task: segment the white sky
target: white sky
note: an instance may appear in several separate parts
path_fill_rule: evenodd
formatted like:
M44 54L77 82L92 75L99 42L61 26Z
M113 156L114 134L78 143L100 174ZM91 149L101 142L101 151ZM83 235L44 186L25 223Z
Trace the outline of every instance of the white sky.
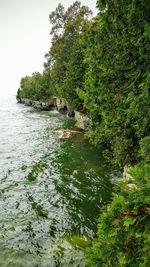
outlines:
M57 6L60 2L66 7L70 6L74 1L70 0L4 0L0 0L0 96L16 94L17 89L19 88L20 79L27 75L31 75L35 71L42 71L43 69L44 55L48 52L50 45L50 30L49 15ZM82 4L87 5L95 12L96 0L81 0Z

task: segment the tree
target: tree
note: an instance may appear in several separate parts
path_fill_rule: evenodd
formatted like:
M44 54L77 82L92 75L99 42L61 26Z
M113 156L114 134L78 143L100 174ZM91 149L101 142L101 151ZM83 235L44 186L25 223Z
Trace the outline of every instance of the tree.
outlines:
M38 72L36 72L31 75L33 76L27 76L21 79L20 86L17 96L19 95L20 98L27 98L33 100L48 100L52 93L51 92L50 87L48 81L50 80L48 79L49 73L47 72L45 72L42 74Z
M64 7L60 3L55 11L50 14L49 19L50 17L50 22L52 26L51 32L52 38L52 45L49 52L46 55L47 62L44 65L46 69L50 69L51 74L51 78L55 94L65 98L66 95L70 95L69 90L74 90L74 88L68 88L68 93L64 92L64 82L67 77L69 73L69 67L71 63L71 57L76 53L72 51L75 49L75 44L79 38L79 36L83 30L89 19L92 14L88 7L80 5L82 4L78 1L76 1L65 11ZM73 95L79 99L76 93L74 91ZM80 57L83 58L83 56ZM76 75L76 73L73 74Z

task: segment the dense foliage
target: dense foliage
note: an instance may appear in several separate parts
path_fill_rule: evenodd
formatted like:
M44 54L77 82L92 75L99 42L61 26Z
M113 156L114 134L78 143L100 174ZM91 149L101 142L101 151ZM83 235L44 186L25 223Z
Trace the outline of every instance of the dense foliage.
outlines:
M134 185L132 180L131 184L123 183L119 184L116 188L116 192L114 193L112 202L104 208L99 220L98 229L98 239L94 243L87 253L87 266L92 267L119 267L117 266L126 267L150 267L150 165L146 165L133 167L130 171L134 178Z
M47 100L52 94L51 90L50 89L50 84L49 73L50 72L46 71L42 74L38 72L33 73L32 76L27 76L21 79L20 86L19 90L18 88L17 96L16 96L18 100L22 98L27 98L33 100Z
M91 28L88 34L88 45L85 58L88 65L85 78L84 92L79 90L80 97L84 100L84 104L91 119L89 137L92 142L97 145L104 143L109 144L109 153L111 147L112 155L116 162L122 165L127 164L134 164L140 157L139 153L141 140L150 133L150 77L150 58L149 41L150 37L149 10L148 0L140 1L133 0L129 1L107 0L97 2L100 12L91 25Z

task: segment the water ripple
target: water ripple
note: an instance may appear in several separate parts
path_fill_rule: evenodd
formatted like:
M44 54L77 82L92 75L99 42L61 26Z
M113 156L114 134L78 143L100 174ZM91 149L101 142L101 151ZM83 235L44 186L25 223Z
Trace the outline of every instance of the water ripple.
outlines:
M66 141L60 141L58 138L58 132L66 126L72 128L72 121L56 112L42 112L36 111L29 107L25 107L15 103L15 99L0 102L0 209L0 266L24 266L55 267L59 266L70 267L84 267L84 255L82 249L78 249L70 244L65 236L76 235L82 235L92 239L95 234L97 218L99 210L102 206L110 197L112 186L111 180L118 176L118 170L116 170L107 162L103 158L100 151L97 150L84 141L81 134L73 139Z

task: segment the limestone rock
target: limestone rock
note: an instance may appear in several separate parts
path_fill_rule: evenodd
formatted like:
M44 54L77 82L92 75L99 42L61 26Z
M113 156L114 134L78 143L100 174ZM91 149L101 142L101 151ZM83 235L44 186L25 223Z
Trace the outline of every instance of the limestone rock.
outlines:
M26 106L31 106L35 108L36 109L46 110L48 111L54 109L56 106L56 97L50 97L46 102L40 101L36 101L28 99L23 98L19 99L18 103L22 103Z
M61 98L56 98L56 107L58 111L64 114L67 114L67 109L68 111L67 105L67 101L66 103L65 99Z
M89 118L85 115L77 111L75 111L75 119L76 123L75 126L80 129L85 130L87 130L89 125Z
M33 107L37 109L42 109L42 106L40 102L38 101L33 101L32 104Z
M65 99L56 97L55 103L56 108L60 113L68 115L70 117L74 117L74 111L70 108L68 103Z

